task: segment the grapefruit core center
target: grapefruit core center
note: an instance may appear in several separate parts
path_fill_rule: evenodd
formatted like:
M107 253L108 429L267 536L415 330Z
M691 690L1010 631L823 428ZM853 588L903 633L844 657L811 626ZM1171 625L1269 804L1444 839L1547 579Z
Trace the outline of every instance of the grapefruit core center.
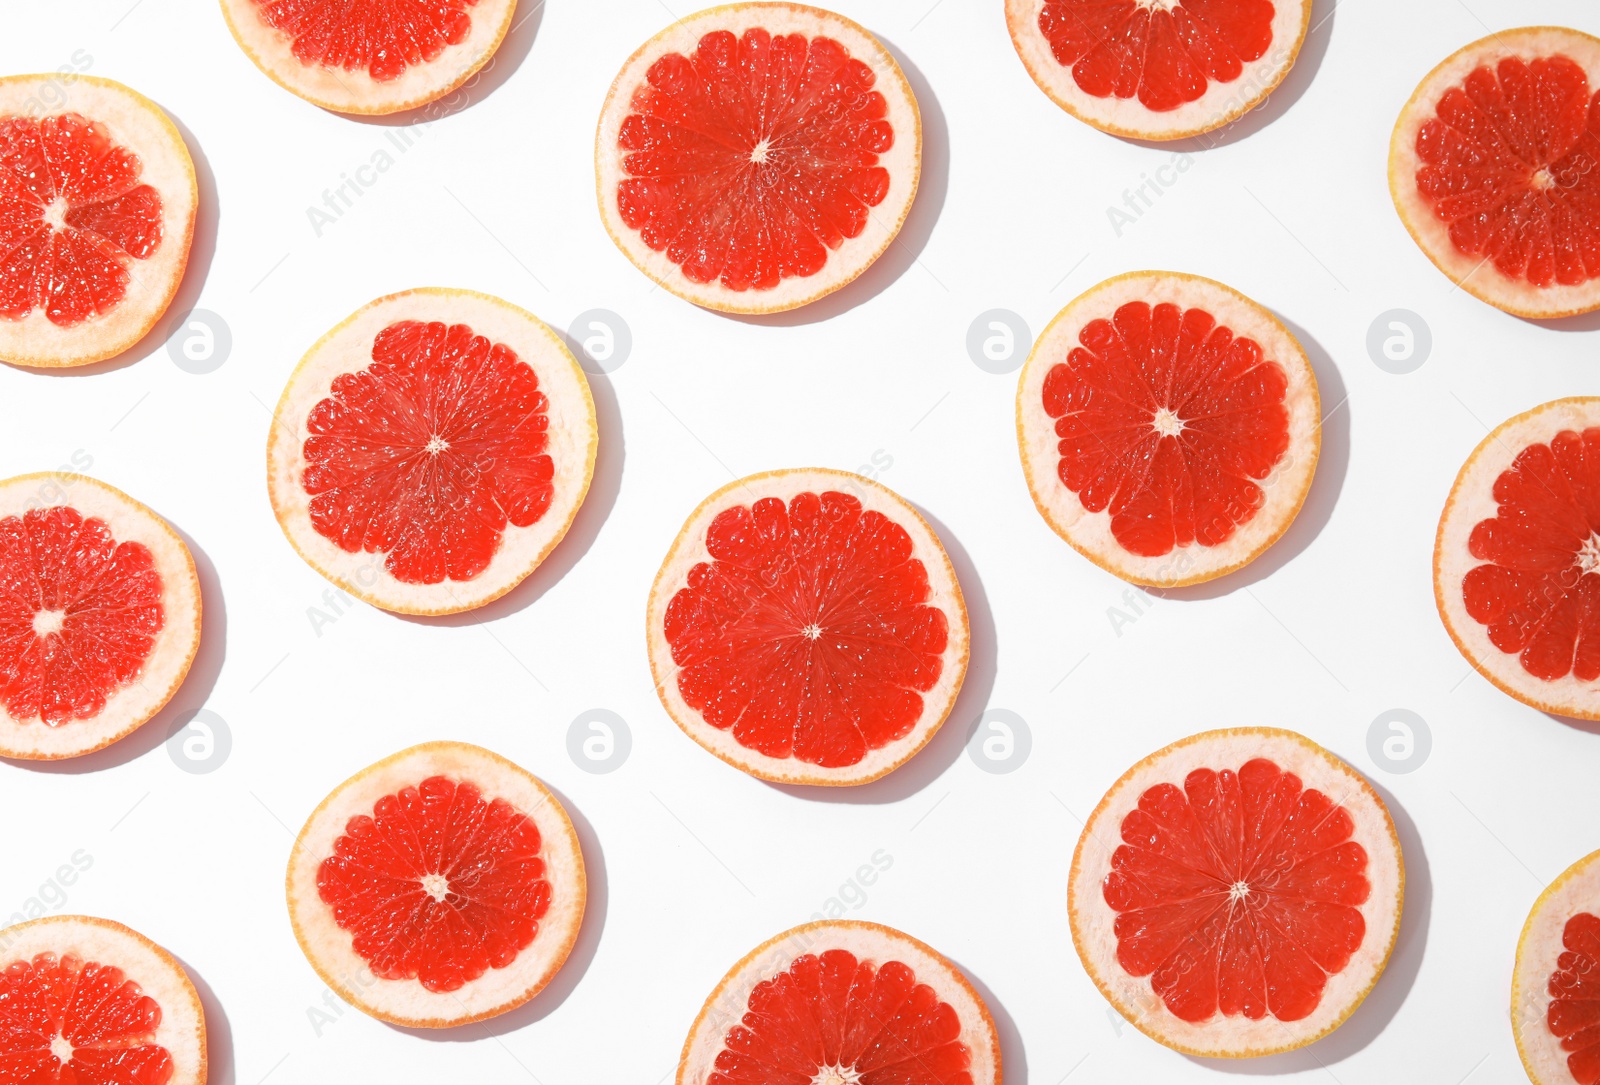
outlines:
M51 1052L61 1064L70 1063L74 1053L73 1045L58 1033L51 1042L50 1047Z
M61 610L40 610L35 616L33 622L33 629L38 636L45 637L59 632L63 628L65 613Z
M835 1066L821 1068L812 1080L813 1085L858 1085L861 1079L860 1075L852 1068Z

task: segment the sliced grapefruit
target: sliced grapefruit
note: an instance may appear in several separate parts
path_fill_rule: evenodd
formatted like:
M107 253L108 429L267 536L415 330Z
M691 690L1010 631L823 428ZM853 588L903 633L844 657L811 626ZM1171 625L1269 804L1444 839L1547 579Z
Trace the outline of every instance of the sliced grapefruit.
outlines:
M292 926L304 954L325 983L353 1006L380 1020L411 1027L444 1028L494 1017L526 1003L542 990L565 962L576 940L586 904L585 868L578 838L560 801L532 774L489 750L458 742L431 742L408 749L368 767L338 786L309 817L294 846L288 870L287 897Z
M164 707L187 675L200 640L201 597L192 556L176 532L152 511L115 488L88 477L65 473L38 473L0 481L0 756L28 759L67 759L101 749L135 731Z
M775 1082L828 1085L1000 1085L1001 1057L994 1021L979 994L955 966L931 947L891 927L859 921L822 921L796 927L758 946L730 970L704 1004L685 1042L675 1085L768 1085Z
M278 405L268 444L268 489L277 518L291 543L306 561L345 591L376 606L403 614L447 614L482 606L515 587L537 567L567 532L589 488L599 441L593 403L584 374L563 342L533 315L497 298L463 290L425 288L379 298L343 321L314 345L291 376Z
M1477 446L1457 477L1439 522L1433 563L1436 604L1447 631L1466 659L1499 689L1540 710L1583 719L1600 719L1600 472L1600 397L1555 400L1506 421Z
M1068 904L1072 936L1081 960L1098 989L1130 1023L1169 1048L1193 1055L1234 1058L1272 1054L1309 1044L1341 1025L1377 982L1398 934L1405 876L1398 838L1384 803L1366 781L1341 760L1296 732L1269 728L1238 728L1196 734L1154 753L1119 778L1086 822L1070 868Z
M1537 1085L1593 1085L1600 1080L1600 953L1600 852L1595 852L1573 864L1541 893L1532 907L1517 946L1511 993L1511 1015L1517 1047L1530 1081Z
M119 354L144 337L167 309L185 272L199 197L194 167L181 133L157 105L122 84L98 77L48 74L0 78L0 361L32 367L81 366Z
M204 1085L207 1079L206 1025L198 993L180 963L158 945L117 922L83 916L55 916L0 930L0 1081L32 1085Z
M1084 122L1116 136L1167 141L1200 134L1231 122L1263 102L1293 66L1307 32L1312 0L1006 0L1006 17L1013 44L1033 80L1057 105Z
M1062 310L1039 338L1020 376L1016 422L1023 466L1035 504L1055 532L1094 563L1131 582L1168 588L1210 580L1250 563L1286 531L1306 499L1320 450L1320 407L1315 374L1295 336L1268 310L1229 287L1197 276L1154 271L1125 274L1093 287Z
M603 221L613 240L640 270L674 294L707 308L736 313L771 313L806 305L854 280L886 250L906 217L918 184L921 152L921 120L912 91L896 61L868 31L840 15L796 3L735 3L684 17L641 47L624 65L606 99L596 136L597 192Z
M222 12L239 46L268 77L293 93L325 109L354 114L388 114L420 106L444 97L460 86L490 59L510 27L517 0L269 0L221 0Z
M1600 308L1600 39L1568 28L1538 27L1497 32L1454 53L1424 78L1400 114L1391 141L1388 175L1392 197L1402 222L1429 259L1465 291L1507 312L1534 319L1567 316Z
M855 474L823 469L798 469L754 475L725 486L702 502L679 533L651 589L647 620L649 655L659 697L678 726L713 755L755 776L774 782L831 785L860 784L879 778L907 761L933 737L954 705L970 652L968 617L952 566L936 534L912 507L886 487Z

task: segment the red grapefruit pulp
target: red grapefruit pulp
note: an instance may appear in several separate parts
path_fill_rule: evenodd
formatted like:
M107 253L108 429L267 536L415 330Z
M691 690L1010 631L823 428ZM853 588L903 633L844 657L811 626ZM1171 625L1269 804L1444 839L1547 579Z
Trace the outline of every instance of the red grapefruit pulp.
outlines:
M461 44L470 33L475 0L430 0L422 5L411 0L349 0L254 0L264 21L290 39L294 56L304 64L366 72L376 82L393 81L412 66L435 61L447 46Z
M1600 1080L1600 917L1581 911L1567 920L1563 930L1562 942L1564 949L1548 982L1549 1005L1546 1013L1549 1032L1560 1040L1561 1050L1567 1054L1567 1067L1577 1085L1596 1085Z

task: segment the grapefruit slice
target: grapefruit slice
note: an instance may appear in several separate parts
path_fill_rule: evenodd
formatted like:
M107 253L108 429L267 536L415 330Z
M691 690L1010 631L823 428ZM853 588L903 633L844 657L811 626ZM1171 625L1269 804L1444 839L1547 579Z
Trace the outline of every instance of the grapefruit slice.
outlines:
M64 367L88 364L118 355L144 337L167 309L185 273L199 195L193 163L180 132L157 105L122 84L94 76L45 74L0 78L0 362L33 367Z
M764 1085L777 1082L835 1085L1000 1085L1001 1057L995 1024L981 997L958 969L931 947L891 927L860 921L821 921L794 928L758 946L730 970L704 1004L685 1042L675 1085Z
M117 922L82 916L54 916L0 930L0 1082L97 1085L203 1085L207 1078L206 1026L197 991L178 961L156 944Z
M1162 1044L1186 1054L1211 1057L1252 1057L1290 1050L1313 1042L1341 1025L1377 982L1398 935L1405 874L1395 827L1381 799L1365 780L1337 757L1295 732L1270 728L1238 728L1199 733L1154 753L1123 774L1088 818L1073 858L1067 895L1071 929L1078 955L1098 989L1129 1022Z
M1459 473L1440 519L1433 561L1436 604L1447 631L1465 658L1494 685L1519 700L1543 711L1589 720L1600 719L1600 533L1600 479L1593 466L1600 461L1600 397L1554 400L1506 421L1479 444Z
M1287 530L1307 496L1320 449L1320 406L1315 374L1295 336L1265 308L1227 286L1198 276L1152 271L1124 274L1093 287L1062 310L1038 339L1019 378L1017 428L1023 466L1035 504L1050 526L1070 545L1103 569L1134 583L1171 588L1213 579L1253 561Z
M1600 1080L1600 991L1595 987L1600 970L1600 852L1595 852L1573 864L1541 893L1532 907L1517 946L1511 993L1511 1017L1517 1047L1530 1081L1537 1085L1591 1085Z
M1530 318L1553 318L1590 311L1600 306L1600 39L1566 28L1538 27L1501 31L1461 49L1435 68L1420 84L1400 114L1391 141L1388 172L1392 197L1402 222L1428 258L1463 290L1509 313Z
M646 43L624 64L605 101L596 136L597 192L603 221L614 242L642 272L672 293L705 307L732 313L771 313L806 305L854 280L888 248L909 211L921 171L921 122L913 93L896 61L869 32L841 15L781 1L720 6L681 19Z
M678 535L653 583L647 615L649 654L658 695L680 729L717 757L761 779L784 783L844 785L870 782L900 766L931 740L954 705L969 659L969 625L959 585L939 538L917 512L894 492L857 474L823 469L797 469L753 475L717 490L696 509Z
M461 86L490 59L510 27L517 0L265 0L221 0L222 12L239 46L269 78L294 94L325 109L352 114L387 114L414 108L442 98Z
M170 700L186 676L200 643L201 597L193 561L187 546L158 515L118 490L84 475L40 472L0 481L0 757L61 760L107 747L145 724Z
M1013 43L1032 79L1059 106L1084 122L1116 136L1167 141L1197 135L1224 126L1260 104L1281 82L1297 58L1309 25L1312 0L1006 0L1006 19Z
M374 1018L409 1027L442 1028L483 1020L516 1008L540 993L566 960L579 932L587 897L584 863L577 835L561 803L537 778L505 758L474 745L440 741L412 747L370 766L340 785L312 813L294 845L287 876L288 908L296 938L315 971L343 999Z
M268 489L278 521L299 555L343 591L398 614L448 614L480 607L512 589L536 568L567 532L588 490L599 444L594 408L585 376L563 342L533 315L498 298L463 290L423 288L376 299L317 341L291 376L277 408L268 446Z

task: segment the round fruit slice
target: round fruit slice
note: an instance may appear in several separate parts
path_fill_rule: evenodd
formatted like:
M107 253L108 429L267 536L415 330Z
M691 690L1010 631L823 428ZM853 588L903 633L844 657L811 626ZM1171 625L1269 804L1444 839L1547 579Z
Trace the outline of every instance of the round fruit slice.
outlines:
M650 659L658 694L677 725L712 754L753 775L773 782L842 785L873 781L903 764L933 738L955 702L969 659L969 624L958 581L938 537L913 507L884 486L848 472L804 468L753 475L721 488L703 502L680 531L653 585L646 616Z
M113 487L82 475L40 472L0 481L0 756L29 759L65 759L98 750L132 733L166 705L186 676L200 643L201 597L193 560L185 544L158 515Z
M517 1008L538 994L566 961L580 929L586 898L585 869L578 839L563 806L539 780L512 762L483 748L456 742L433 742L410 748L368 767L337 787L312 814L294 845L287 878L288 911L301 948L320 977L353 1006L380 1020L411 1027L442 1028L482 1020Z
M203 1085L207 1079L206 1026L198 993L181 965L166 951L133 930L112 921L82 916L55 916L0 929L0 1081L20 1083L77 1083L99 1085Z
M1219 128L1259 105L1280 83L1294 63L1307 32L1312 0L1006 0L1006 17L1013 44L1033 80L1057 105L1084 122L1116 136L1170 141Z
M1537 1085L1586 1085L1600 1080L1600 957L1600 852L1595 852L1573 864L1540 894L1529 914L1518 943L1511 992L1511 1017L1517 1047L1530 1081Z
M757 947L730 970L704 1004L685 1042L675 1085L739 1085L774 1082L875 1085L1000 1085L1001 1057L994 1021L980 996L952 963L924 943L890 927L859 921L822 921L796 927Z
M1477 446L1456 479L1439 524L1433 561L1436 604L1448 632L1467 661L1501 690L1540 710L1583 719L1600 719L1600 478L1594 466L1600 459L1600 397L1555 400L1504 422Z
M613 240L641 271L673 293L701 306L733 313L772 313L805 305L851 282L885 251L908 214L920 174L922 124L912 91L895 60L868 31L835 13L791 3L743 3L709 9L680 20L641 47L618 74L602 110L596 138L597 191L603 220Z
M221 0L222 11L237 43L268 77L293 93L325 109L354 114L388 114L420 106L443 97L462 85L491 58L510 26L517 0L259 0Z
M294 371L279 403L268 444L268 489L277 518L293 546L309 564L348 593L391 612L447 615L481 606L511 590L538 566L569 529L591 483L598 442L594 406L585 377L567 347L536 317L498 298L463 290L425 288L379 298L352 315L315 344Z
M1073 856L1068 895L1070 926L1079 957L1100 991L1128 1021L1160 1043L1189 1055L1250 1058L1305 1046L1337 1028L1366 996L1383 970L1398 932L1405 880L1399 841L1385 805L1367 782L1337 757L1297 733L1273 728L1240 728L1200 733L1168 746L1135 765L1116 782L1088 819Z
M1320 450L1320 407L1315 375L1298 341L1273 314L1231 288L1197 276L1155 271L1125 274L1093 287L1062 310L1039 338L1019 379L1017 431L1025 474L1038 511L1060 536L1097 565L1133 583L1170 588L1210 580L1248 564L1285 533L1305 500Z
M80 366L118 355L144 337L167 309L183 276L192 239L198 195L194 166L181 134L157 105L122 84L98 77L48 74L0 78L0 361L32 367Z
M1538 27L1497 32L1454 53L1425 77L1401 113L1392 136L1388 170L1391 193L1401 220L1428 258L1463 290L1507 312L1530 318L1562 317L1600 308L1600 44L1600 39L1571 29Z

